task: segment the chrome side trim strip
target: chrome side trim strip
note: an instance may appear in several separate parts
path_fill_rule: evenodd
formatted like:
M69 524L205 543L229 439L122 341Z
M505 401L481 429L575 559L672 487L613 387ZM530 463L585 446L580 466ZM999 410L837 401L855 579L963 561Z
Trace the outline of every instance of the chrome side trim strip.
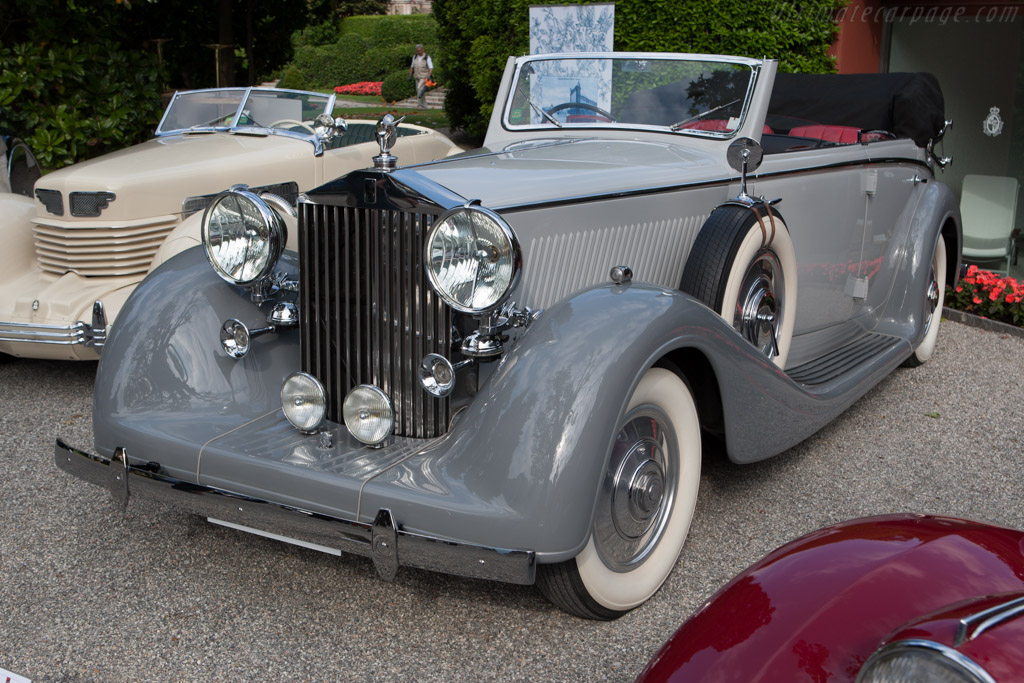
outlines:
M456 575L527 585L534 583L536 567L535 551L493 548L459 543L403 531L387 509L379 511L374 524L359 523L221 489L190 483L167 475L158 464L129 456L120 447L110 459L74 448L58 439L55 444L55 463L58 468L90 483L109 489L117 501L140 497L159 501L205 517L373 559L383 577L387 578L401 565Z
M973 615L965 617L960 620L954 645L958 646L967 641L975 639L987 630L1005 621L1020 615L1024 614L1024 597L1016 598Z
M536 210L617 199L671 193L691 189L728 185L739 181L739 176L713 179L633 190L627 190L590 195L582 195L561 199L531 203L514 204L488 207L502 214L528 210ZM825 171L867 166L888 166L911 165L931 170L926 163L918 159L903 157L884 157L886 158L863 159L825 164L804 168L765 172L751 174L748 179L755 182L770 179L805 175Z

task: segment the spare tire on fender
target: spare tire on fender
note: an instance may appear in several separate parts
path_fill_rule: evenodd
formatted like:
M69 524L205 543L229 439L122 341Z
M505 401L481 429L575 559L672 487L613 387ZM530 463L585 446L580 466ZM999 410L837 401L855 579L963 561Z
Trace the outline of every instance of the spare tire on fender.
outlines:
M789 231L781 215L764 202L751 204L729 203L716 208L702 226L688 257L680 284L680 290L693 296L718 313L742 336L780 367L784 369L792 338L796 312L797 276L795 252Z

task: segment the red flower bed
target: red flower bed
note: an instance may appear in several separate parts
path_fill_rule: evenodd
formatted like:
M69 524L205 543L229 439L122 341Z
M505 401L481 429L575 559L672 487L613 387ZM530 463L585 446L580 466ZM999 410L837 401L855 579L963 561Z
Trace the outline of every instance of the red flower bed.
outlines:
M975 265L970 265L964 278L954 287L947 286L945 305L949 307L1018 326L1024 326L1024 285L1013 278L1001 276L986 270L981 270Z
M361 82L342 86L338 86L334 89L337 94L364 95L368 95L381 96L381 90L382 82Z

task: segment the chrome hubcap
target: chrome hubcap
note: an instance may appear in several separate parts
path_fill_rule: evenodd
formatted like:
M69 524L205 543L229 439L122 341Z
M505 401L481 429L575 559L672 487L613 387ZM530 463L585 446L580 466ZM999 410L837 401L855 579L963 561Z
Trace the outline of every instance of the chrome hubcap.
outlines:
M655 405L638 406L626 416L625 424L617 436L595 520L594 541L599 554L606 566L616 571L628 571L644 561L657 544L668 520L668 514L675 496L676 464L670 456L676 447L675 435L669 430L667 417Z
M779 355L778 342L778 333L785 314L784 305L785 287L780 263L774 253L766 250L759 253L749 267L742 283L737 301L733 324L735 329L745 338L769 358Z
M938 306L939 298L939 290L937 281L935 275L935 269L933 265L930 282L927 289L926 296L928 304L928 318L926 322L926 330L930 327L935 310Z

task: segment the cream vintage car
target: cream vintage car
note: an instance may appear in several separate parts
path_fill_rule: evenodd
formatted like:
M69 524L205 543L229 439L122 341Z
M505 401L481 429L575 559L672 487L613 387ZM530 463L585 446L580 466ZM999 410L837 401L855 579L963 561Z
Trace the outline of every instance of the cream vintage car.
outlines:
M374 123L332 119L335 95L265 88L222 88L175 93L151 141L50 173L37 180L33 198L0 193L0 226L6 247L0 255L0 355L73 360L95 360L125 299L148 272L174 254L199 243L199 218L217 193L239 183L295 201L298 194L345 173L366 166L376 147ZM406 161L428 161L460 151L448 138L428 128L402 124L396 146Z

